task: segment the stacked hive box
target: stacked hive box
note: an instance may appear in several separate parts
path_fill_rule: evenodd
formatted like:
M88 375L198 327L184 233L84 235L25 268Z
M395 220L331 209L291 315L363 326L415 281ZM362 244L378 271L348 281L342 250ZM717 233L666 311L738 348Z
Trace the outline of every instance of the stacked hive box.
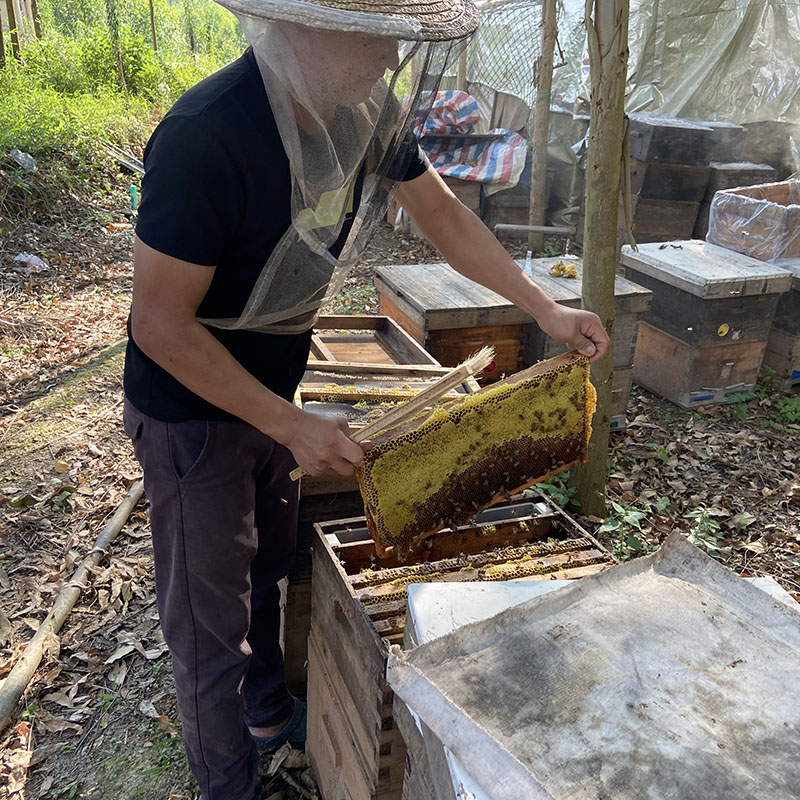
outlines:
M780 295L790 289L792 277L789 272L713 245L695 241L680 241L663 244L643 244L636 253L628 245L622 248L621 261L629 278L653 291L652 307L643 317L639 328L633 374L634 381L687 409L709 404L733 402L753 391Z
M375 281L378 290L381 312L395 319L442 364L453 367L483 345L492 344L496 350L494 377L513 373L522 368L565 351L565 346L545 335L530 316L497 294L461 276L445 264L377 267ZM627 402L631 386L633 358L639 317L649 306L652 292L618 276L615 282L614 392L612 402L612 429L624 428ZM581 307L582 263L580 259L554 257L531 260L531 277L554 302L575 308ZM548 271L562 260L575 266L577 279L551 277Z
M705 239L708 229L710 205L716 193L738 187L744 187L767 183L774 180L776 173L774 168L766 164L756 164L747 162L735 163L711 162L710 167L710 173L704 198L700 205L693 235L694 239Z
M580 578L613 565L614 558L558 508L539 500L487 510L469 525L439 532L409 567L392 560L378 560L363 517L316 525L311 632L309 639L309 710L307 752L324 800L399 800L403 795L406 748L393 720L393 695L384 677L389 645L403 643L407 586L410 582L497 580L515 579L515 567L521 579Z
M800 386L800 259L792 261L779 261L778 265L790 271L793 276L791 290L780 297L775 313L772 327L770 331L763 364L773 370L782 390L786 391L794 387Z
M716 194L712 204L708 240L734 251L786 268L795 275L793 289L779 300L763 363L775 371L781 387L785 390L800 383L800 293L798 289L800 270L800 180L786 181L721 191Z

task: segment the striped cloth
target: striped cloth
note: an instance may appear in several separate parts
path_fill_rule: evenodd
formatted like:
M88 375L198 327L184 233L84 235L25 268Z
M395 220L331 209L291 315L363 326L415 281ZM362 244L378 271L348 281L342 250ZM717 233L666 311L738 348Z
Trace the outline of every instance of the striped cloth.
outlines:
M442 91L437 93L429 115L422 124L417 124L415 131L420 140L420 145L439 174L443 176L491 184L493 191L512 187L517 184L524 168L527 149L526 140L518 134L501 128L492 130L489 134L501 134L502 138L489 140L460 138L458 134L471 134L480 119L476 99L464 91Z

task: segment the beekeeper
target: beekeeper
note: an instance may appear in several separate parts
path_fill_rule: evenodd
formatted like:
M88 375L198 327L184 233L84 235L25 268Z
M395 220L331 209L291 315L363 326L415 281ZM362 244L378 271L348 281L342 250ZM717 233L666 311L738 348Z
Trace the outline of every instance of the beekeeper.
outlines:
M348 438L346 422L307 414L291 402L308 357L312 327L322 305L338 292L394 194L442 256L458 270L530 312L546 332L593 358L600 358L609 340L595 314L556 305L524 275L481 222L455 198L422 155L410 130L415 119L424 118L443 70L452 64L479 20L471 0L217 0L239 17L251 46L240 59L185 92L156 129L145 150L145 173L136 233L134 286L125 369L125 426L143 468L150 509L160 621L171 652L186 751L204 800L251 800L260 796L256 749L274 750L285 742L302 748L305 738L305 706L286 689L279 637L279 579L285 575L294 555L299 490L288 475L297 464L310 474L348 473L361 461L362 449Z

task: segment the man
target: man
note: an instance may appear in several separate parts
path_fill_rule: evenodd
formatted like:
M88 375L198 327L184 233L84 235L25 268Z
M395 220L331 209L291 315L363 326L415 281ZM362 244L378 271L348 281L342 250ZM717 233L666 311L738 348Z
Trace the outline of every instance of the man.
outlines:
M205 800L251 800L260 796L256 748L271 750L286 742L303 747L306 708L286 690L279 639L278 580L285 575L294 554L298 493L288 474L297 464L310 474L351 473L363 450L348 437L347 423L305 413L290 402L305 368L313 323L324 300L335 294L388 203L392 191L447 261L463 274L500 293L533 315L545 331L594 359L601 357L609 341L596 315L555 305L524 275L481 222L455 198L419 152L409 128L455 49L451 42L473 32L478 20L470 0L409 5L399 0L360 0L356 11L340 0L219 0L238 14L252 46L243 57L187 92L158 126L145 152L146 171L135 246L134 289L125 372L125 424L143 468L150 503L160 621L172 655L187 755Z

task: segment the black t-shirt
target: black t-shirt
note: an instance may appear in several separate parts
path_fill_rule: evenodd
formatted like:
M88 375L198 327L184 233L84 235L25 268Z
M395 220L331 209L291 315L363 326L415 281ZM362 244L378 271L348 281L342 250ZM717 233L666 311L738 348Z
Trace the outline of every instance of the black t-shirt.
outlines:
M197 312L199 318L239 317L268 257L290 225L290 170L254 55L249 49L242 57L185 92L155 130L144 152L145 173L136 232L142 242L162 253L195 264L216 268L211 284ZM142 413L168 423L193 419L232 419L231 415L191 392L146 355L132 339L129 320L124 379L125 395ZM210 331L245 369L276 394L290 401L304 371L312 332L286 335L207 327ZM415 145L404 156L404 181L423 174L428 164Z

